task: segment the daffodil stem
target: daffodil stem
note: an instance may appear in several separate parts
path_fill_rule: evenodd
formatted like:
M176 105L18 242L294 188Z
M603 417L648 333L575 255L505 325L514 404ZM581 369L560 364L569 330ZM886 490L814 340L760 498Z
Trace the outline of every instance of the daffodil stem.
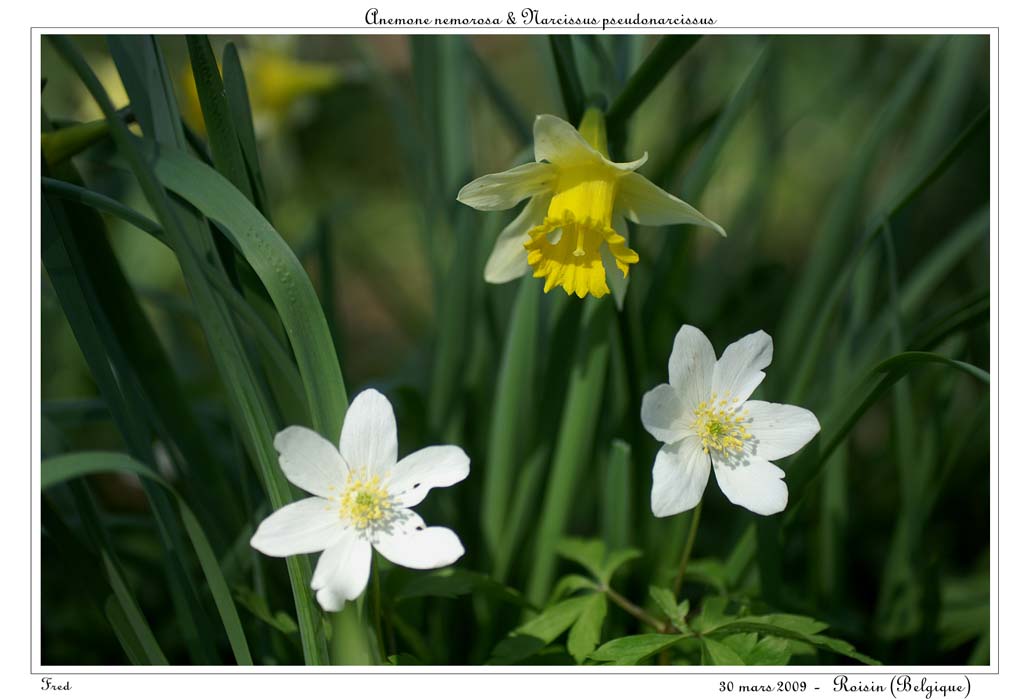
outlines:
M689 560L691 556L695 541L699 525L702 509L702 501L697 504L693 512L686 543L683 551L673 589L676 598L678 598L682 585Z
M627 599L616 591L606 586L601 589L609 599L629 614L645 624L662 633L668 631L667 625L649 614L644 610Z
M566 111L570 122L574 123L580 119L583 113L585 100L584 91L576 62L571 36L563 35L554 35L549 37L551 50L555 65L559 85Z

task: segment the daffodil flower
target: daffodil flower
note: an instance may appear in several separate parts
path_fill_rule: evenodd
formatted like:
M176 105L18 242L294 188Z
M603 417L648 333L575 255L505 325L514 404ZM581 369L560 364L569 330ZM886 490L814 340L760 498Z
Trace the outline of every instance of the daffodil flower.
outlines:
M724 237L724 230L693 207L661 189L635 171L647 161L647 154L635 161L619 164L608 159L603 115L593 107L586 113L579 131L566 121L551 115L537 116L534 126L535 161L504 172L482 176L463 187L456 198L464 204L480 210L505 210L529 198L521 213L500 233L485 269L485 281L500 284L520 277L531 269L534 277L545 278L544 292L560 285L568 295L601 297L613 291L619 306L624 298L630 266L638 262L639 255L629 247L626 219L644 225L695 224L712 228Z
M457 534L445 527L427 527L421 517L409 509L422 501L431 488L451 486L469 474L469 459L462 449L455 446L430 446L397 461L397 429L391 404L379 391L367 390L357 395L346 414L338 449L312 430L294 425L277 434L274 443L280 455L280 464L288 480L313 496L284 506L262 521L250 544L266 555L279 557L321 552L311 583L320 606L327 611L341 611L346 601L357 599L367 586L373 548L391 562L413 569L433 569L451 564L465 553Z
M255 132L259 138L272 136L290 121L309 121L313 112L311 99L357 77L357 71L351 67L296 59L291 54L292 47L275 42L260 42L264 48L251 48L242 54ZM193 128L202 133L206 130L198 93L191 68L186 64L179 78L185 101L182 108L187 121Z
M698 329L684 324L676 336L669 362L669 383L657 386L643 397L641 417L645 430L664 444L654 461L651 506L655 517L669 516L691 509L699 503L713 466L718 485L731 502L763 516L784 511L789 496L782 469L770 462L801 450L821 429L817 418L805 408L748 399L766 375L762 371L772 360L772 338L763 331L755 332L729 345L717 361L710 340Z

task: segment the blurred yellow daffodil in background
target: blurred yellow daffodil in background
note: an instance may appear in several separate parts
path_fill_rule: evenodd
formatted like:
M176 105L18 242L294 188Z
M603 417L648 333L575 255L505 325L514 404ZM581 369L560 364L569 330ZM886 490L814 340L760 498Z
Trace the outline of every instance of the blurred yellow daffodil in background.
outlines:
M255 131L259 138L273 134L292 119L309 111L310 99L337 86L349 77L351 70L344 65L296 59L287 45L273 44L260 44L240 53L245 72ZM180 74L180 86L183 97L182 111L191 127L202 133L205 127L196 87L191 69L187 63Z

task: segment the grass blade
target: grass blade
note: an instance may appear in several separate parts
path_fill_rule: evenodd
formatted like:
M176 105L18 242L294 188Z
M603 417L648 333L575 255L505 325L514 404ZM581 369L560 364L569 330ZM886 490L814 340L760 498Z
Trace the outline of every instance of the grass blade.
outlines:
M234 125L241 149L253 194L253 200L258 209L270 219L270 212L258 155L258 150L247 86L237 47L234 42L228 42L225 46L222 59L224 88L230 119L230 123Z
M623 130L626 123L635 111L658 85L666 78L680 59L703 38L703 35L679 35L662 37L634 73L607 112L607 124L610 132L616 134Z
M542 605L546 598L556 570L556 547L564 532L578 482L590 455L603 398L609 354L608 334L611 318L611 304L589 298L584 304L585 308L581 321L579 345L566 397L549 478L547 484L537 536L534 562L527 589L527 598L536 605Z
M571 124L576 125L581 121L586 105L586 98L576 62L571 35L552 35L548 37L558 79L560 89L568 120Z
M283 239L245 196L216 171L176 150L162 147L150 142L139 141L136 145L145 152L160 183L195 207L205 216L221 225L221 229L254 270L267 290L286 330L303 382L315 430L333 440L338 438L347 404L347 397L327 322L312 284L303 267Z
M73 479L93 474L113 472L130 473L158 484L167 490L177 501L181 518L206 578L237 662L241 665L251 665L252 661L244 632L229 589L217 559L203 530L192 511L183 499L166 481L150 468L126 455L118 453L74 453L44 460L41 464L40 489L44 490Z
M191 293L195 298L202 325L225 388L232 400L235 418L244 438L244 444L259 467L265 489L274 507L278 508L293 500L291 491L278 465L277 454L271 441L276 428L263 398L257 390L258 385L253 370L244 359L246 354L229 313L206 283L201 260L217 260L212 243L204 238L205 230L187 228L189 212L178 213L143 158L139 143L117 119L109 98L93 72L66 38L53 36L50 40L86 86L111 124L111 133L120 153L129 164L160 223L171 238ZM286 562L293 590L305 659L312 664L326 663L327 653L319 622L321 616L308 586L311 575L310 564L306 557L289 557ZM334 424L333 437L337 434L343 418L341 409L338 416L319 416L319 422L328 425ZM252 207L242 194L228 186L237 199ZM181 127L177 118L171 127L181 135ZM205 257L198 256L195 246L201 246ZM337 396L333 400L342 402L345 410L345 397Z
M786 355L790 357L799 356L799 350L808 344L810 321L826 298L825 286L834 277L851 238L848 232L854 221L860 221L861 194L879 147L905 113L905 109L920 89L942 46L942 39L929 44L903 75L873 121L862 143L857 146L847 174L832 203L823 230L816 239L801 278L785 307L786 312L776 337Z
M522 446L530 444L529 429L533 394L532 383L535 375L536 353L539 323L540 294L537 281L527 275L521 281L512 315L497 382L495 406L490 425L481 510L483 532L488 548L495 560L509 558L510 553L499 552L505 530L508 526L510 495L518 469L528 456Z
M303 400L303 387L292 357L287 349L268 327L264 321L236 289L223 278L204 268L208 281L239 316L254 335L262 349L271 359L279 376L286 383L297 400ZM118 217L142 231L149 234L163 244L171 247L160 225L137 211L98 192L53 178L42 177L43 190L65 199L83 204ZM153 354L147 354L148 360L152 362Z

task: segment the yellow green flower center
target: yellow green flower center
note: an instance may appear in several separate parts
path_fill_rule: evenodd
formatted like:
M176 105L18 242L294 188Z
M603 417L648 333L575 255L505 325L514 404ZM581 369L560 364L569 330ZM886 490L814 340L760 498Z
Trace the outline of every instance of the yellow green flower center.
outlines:
M609 293L601 252L602 245L606 245L623 276L627 276L630 264L638 263L639 255L627 246L625 239L612 228L611 223L614 200L617 188L617 176L604 166L590 165L567 170L560 174L554 195L543 223L528 232L530 240L523 245L528 251L528 262L534 271L534 277L545 278L545 293L560 284L567 294L584 298L587 293L599 298Z
M363 530L381 521L389 516L394 508L394 504L380 477L376 475L369 478L351 473L348 477L341 496L339 514L342 519L348 520L353 527Z
M748 411L739 412L739 398L730 401L727 394L721 400L717 394L712 394L709 400L700 403L694 411L694 419L692 426L701 441L705 453L709 453L713 450L724 456L729 456L743 451L745 441L753 437L746 429L745 424L747 419Z

